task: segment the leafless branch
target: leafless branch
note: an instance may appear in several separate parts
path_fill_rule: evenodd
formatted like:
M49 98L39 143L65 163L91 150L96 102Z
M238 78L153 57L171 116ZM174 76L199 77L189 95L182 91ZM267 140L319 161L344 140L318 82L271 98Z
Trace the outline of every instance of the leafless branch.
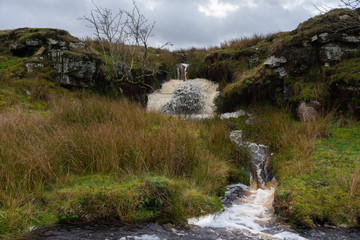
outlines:
M140 11L135 1L133 0L133 7L132 11L127 11L120 9L114 14L111 9L99 7L92 1L94 7L89 16L85 16L80 19L87 22L87 27L93 29L93 34L100 44L105 58L106 66L111 66L115 78L118 81L134 82L133 71L136 62L140 62L140 76L135 77L142 83L144 83L145 78L149 72L154 72L147 69L148 43L155 25L155 22L151 23L148 20Z
M360 7L360 0L341 0L339 1L343 4L340 4L341 7L345 7L351 9L356 9Z

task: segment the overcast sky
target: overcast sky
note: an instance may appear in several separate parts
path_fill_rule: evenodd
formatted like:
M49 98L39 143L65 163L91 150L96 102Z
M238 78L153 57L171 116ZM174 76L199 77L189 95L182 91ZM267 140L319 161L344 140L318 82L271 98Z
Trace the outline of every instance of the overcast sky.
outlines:
M259 33L265 34L292 30L296 28L298 24L318 14L318 10L313 5L320 6L338 7L340 0L136 0L137 4L143 14L151 21L156 22L151 41L152 46L157 47L166 42L171 42L175 45L171 49L217 46L223 41ZM91 0L0 0L0 29L13 29L22 27L55 28L64 29L77 37L91 36L92 32L85 26L85 22L76 19L88 15L93 7ZM132 0L93 0L98 6L113 9L115 13L119 8L131 11Z

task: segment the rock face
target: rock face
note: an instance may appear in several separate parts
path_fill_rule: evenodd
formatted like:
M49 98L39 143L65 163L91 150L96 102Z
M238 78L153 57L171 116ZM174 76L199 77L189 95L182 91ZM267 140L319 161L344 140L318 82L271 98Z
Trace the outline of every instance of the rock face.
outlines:
M242 130L235 130L231 131L229 136L231 141L235 143L236 145L239 146L248 147L251 158L251 175L252 185L256 184L256 187L259 188L263 187L272 180L272 176L267 170L270 158L270 154L267 146L260 144L245 142L243 141Z
M61 86L80 87L91 87L96 85L97 81L101 81L101 71L100 69L101 61L98 55L89 47L78 39L72 36L67 32L63 30L51 29L37 29L23 28L10 31L5 42L9 50L13 55L21 57L32 57L26 64L27 72L36 71L37 68L46 67L53 67L57 72L56 80Z
M274 68L274 67L278 67L282 64L287 62L286 58L282 56L278 58L279 57L271 56L264 62L265 67L266 66L268 66Z
M48 56L51 58L54 67L59 74L58 81L61 85L67 85L81 87L86 87L95 86L96 75L98 68L96 59L86 55L81 56L77 56L64 54L64 51L56 49L49 50Z
M183 114L199 114L202 110L204 106L204 102L203 97L201 93L201 89L195 85L189 82L186 82L181 85L174 91L173 96L169 103L166 104L163 108L163 113L168 115Z

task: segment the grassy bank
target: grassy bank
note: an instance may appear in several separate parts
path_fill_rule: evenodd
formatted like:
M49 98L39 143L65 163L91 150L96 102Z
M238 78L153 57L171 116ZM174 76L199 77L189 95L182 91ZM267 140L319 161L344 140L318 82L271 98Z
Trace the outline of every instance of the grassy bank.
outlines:
M337 225L350 226L359 226L360 214L360 125L357 121L344 127L339 127L335 124L331 125L328 137L316 140L314 150L304 158L299 161L296 157L293 162L287 161L283 162L279 168L279 181L281 183L277 189L278 204L279 213L286 216L291 216L294 223L301 223L313 227L317 224L321 224L327 222ZM289 171L294 161L301 166L301 171ZM278 159L275 161L279 162L282 160Z
M314 122L299 122L294 120L289 109L278 109L268 106L258 106L251 110L256 113L257 118L254 125L248 125L244 123L247 118L233 119L236 127L244 130L244 135L247 140L264 144L269 146L274 155L271 161L271 169L279 184L276 191L275 207L278 214L286 218L293 224L314 227L325 222L336 225L359 226L360 208L360 134L360 122L348 121L346 126L340 126L344 123L343 119L337 120L331 113L325 114Z
M180 120L176 118L147 113L144 109L136 104L125 101L116 101L80 93L75 95L65 94L48 96L47 107L41 111L30 111L23 107L15 106L3 109L0 116L0 235L5 236L23 233L33 226L42 226L61 221L87 221L99 219L116 219L129 222L159 219L170 219L180 222L191 216L217 211L222 207L216 195L221 194L229 178L238 181L247 182L247 177L237 167L242 164L242 156L231 143L227 136L228 126L219 120L200 122Z

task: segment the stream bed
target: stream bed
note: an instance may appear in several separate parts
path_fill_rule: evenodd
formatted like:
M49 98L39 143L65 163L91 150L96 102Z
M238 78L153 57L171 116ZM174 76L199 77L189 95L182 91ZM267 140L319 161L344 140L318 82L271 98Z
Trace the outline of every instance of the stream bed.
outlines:
M269 240L274 239L299 240L307 239L312 240L345 240L360 239L360 229L345 229L329 226L320 226L316 229L295 229L281 222L281 220L273 214L273 203L275 188L274 182L269 182L266 187L256 189L242 184L235 184L228 186L228 190L222 200L224 207L223 211L216 214L212 214L196 218L189 219L187 227L168 223L161 225L157 223L127 224L115 222L97 222L70 224L61 224L43 229L35 230L28 235L23 239L32 240L66 240L70 239L83 240L170 240L187 239L191 240L204 239L214 240L257 239Z
M251 236L241 231L218 227L220 228L193 226L183 227L172 224L167 224L161 225L157 223L131 224L125 224L114 222L94 222L90 223L66 224L61 224L43 229L34 231L24 238L28 240L68 240L72 239L77 240L173 240L196 240L200 239L219 240L230 240L241 239L245 240L256 239L298 239L321 240L347 240L360 239L360 229L343 229L332 227L320 227L317 229L293 229L282 224L278 223L269 228L269 234L254 234ZM286 227L287 231L284 231L284 227ZM271 232L276 234L272 236Z
M118 223L108 222L98 222L94 223L91 223L59 225L36 232L24 239L33 240L67 240L71 239L82 240L166 240L170 240L187 239L191 240L204 239L225 240L242 239L246 240L251 239L276 239L278 238L260 237L249 237L237 232L233 232L221 230L216 230L209 228L197 228L195 227L186 229L170 225L162 226L156 223L143 224L139 225L126 225ZM314 240L351 240L360 239L360 229L354 229L320 228L315 230L299 230L298 234L305 239ZM283 239L293 239L291 238L280 238Z

